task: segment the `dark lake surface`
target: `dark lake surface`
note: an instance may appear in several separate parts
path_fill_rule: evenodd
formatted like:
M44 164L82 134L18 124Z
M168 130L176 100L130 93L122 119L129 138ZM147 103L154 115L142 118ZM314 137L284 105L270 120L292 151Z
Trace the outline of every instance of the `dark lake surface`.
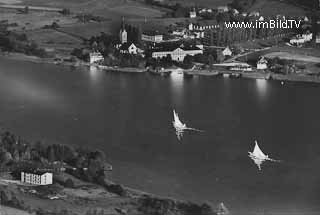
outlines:
M128 186L161 195L199 202L223 203L235 214L288 214L320 214L320 85L297 83L286 83L282 85L277 81L254 80L234 80L225 78L199 77L184 80L181 75L173 74L167 78L143 74L132 74L116 73L15 61L0 58L0 125L30 140L40 140L50 143L68 143L99 148L106 152L108 159L113 165L112 180ZM174 107L182 120L192 127L205 130L204 133L189 132L184 135L183 140L179 142L172 127L172 111ZM279 163L265 162L260 172L248 156L248 152L253 150L255 138L266 155L283 161Z

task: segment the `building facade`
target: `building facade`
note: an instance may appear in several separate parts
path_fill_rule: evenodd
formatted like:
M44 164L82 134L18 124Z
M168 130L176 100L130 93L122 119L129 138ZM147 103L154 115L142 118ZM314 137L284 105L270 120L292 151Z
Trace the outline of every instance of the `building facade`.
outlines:
M163 41L163 35L156 32L144 32L143 34L142 32L141 39L143 41L157 43L159 43Z
M268 63L266 59L263 57L257 62L257 69L259 70L263 70L268 68L267 63Z
M223 55L226 56L232 56L232 52L229 47L226 47L222 52Z
M160 58L160 59L168 56L169 55L170 55L172 60L175 61L182 62L187 55L194 56L198 54L203 54L203 50L202 50L197 47L195 47L191 49L184 49L182 46L171 51L165 51L167 50L161 51L155 51L152 53L152 57L156 59Z
M89 60L90 64L96 63L100 61L103 61L104 59L104 58L100 52L93 52L89 53Z
M30 173L26 172L21 172L21 182L30 184L39 185L48 185L53 183L53 174L48 172L41 173L39 172Z

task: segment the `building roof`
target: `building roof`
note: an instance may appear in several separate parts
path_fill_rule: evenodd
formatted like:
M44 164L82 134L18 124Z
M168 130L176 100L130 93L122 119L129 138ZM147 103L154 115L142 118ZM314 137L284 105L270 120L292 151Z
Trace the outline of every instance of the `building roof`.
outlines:
M198 21L192 21L191 23L195 25L204 26L209 26L216 25L219 23L215 20L200 20Z
M49 173L53 174L51 172L42 170L31 170L27 171L21 171L28 174L44 175L43 174Z
M162 33L157 30L146 30L148 31L143 31L144 36L145 35L152 36L164 35Z
M268 63L266 59L263 57L261 58L260 59L257 63L258 64L267 64Z
M155 52L171 52L179 48L185 51L196 50L202 50L198 47L193 45L186 45L180 44L182 45L172 44L168 44L166 45L165 45L158 47L152 51Z
M120 48L120 50L128 50L131 45L135 45L133 46L138 47L133 43L127 43L129 42L122 44Z

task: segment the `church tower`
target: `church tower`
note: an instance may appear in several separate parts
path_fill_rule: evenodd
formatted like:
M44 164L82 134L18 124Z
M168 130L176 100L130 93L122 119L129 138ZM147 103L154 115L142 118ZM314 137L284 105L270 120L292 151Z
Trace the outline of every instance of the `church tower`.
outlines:
M119 36L121 44L127 43L128 39L128 34L125 28L124 16L122 19L121 29L120 30Z

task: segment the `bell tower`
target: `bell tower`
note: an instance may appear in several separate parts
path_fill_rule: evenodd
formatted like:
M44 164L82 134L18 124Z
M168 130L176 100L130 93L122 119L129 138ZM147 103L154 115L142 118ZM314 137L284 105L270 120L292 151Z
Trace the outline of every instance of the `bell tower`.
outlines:
M120 31L119 36L121 44L127 43L128 39L127 36L128 38L127 30L126 32L125 25L125 21L123 16L122 18L121 28Z

